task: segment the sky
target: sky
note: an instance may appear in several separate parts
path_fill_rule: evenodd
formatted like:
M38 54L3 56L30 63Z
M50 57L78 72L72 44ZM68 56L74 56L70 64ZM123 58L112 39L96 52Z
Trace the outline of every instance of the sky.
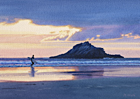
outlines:
M56 55L67 52L68 50L72 48L75 44L83 42L88 41L97 47L103 47L106 52L110 54L120 54L127 58L131 57L132 58L140 58L140 11L139 13L140 7L140 0L0 0L0 57L4 58L11 57L23 57L25 58L33 55L33 54L37 57L48 57Z

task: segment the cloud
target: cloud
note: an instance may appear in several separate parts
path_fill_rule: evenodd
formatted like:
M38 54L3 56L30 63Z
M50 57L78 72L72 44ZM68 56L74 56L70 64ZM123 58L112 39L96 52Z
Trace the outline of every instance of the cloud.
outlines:
M70 24L76 26L84 26L91 25L89 26L96 25L108 25L119 24L117 25L126 24L139 24L140 20L140 13L138 13L140 8L140 0L130 0L104 0L106 1L100 0L53 0L11 0L13 1L5 0L0 0L0 17L3 16L7 17L20 18L24 19L26 18L34 20L42 20L46 22L47 24L58 25L65 25Z
M15 22L14 23L10 23L2 22L0 24L0 34L19 34L17 35L21 34L20 35L26 34L24 35L44 35L48 36L41 41L55 40L60 39L65 39L63 40L68 41L72 36L73 35L76 33L81 31L82 29L83 28L75 27L70 25L62 26L44 25L40 25L33 23L33 21L29 19L15 19Z
M28 19L15 19L11 21L15 21L13 23L1 22L0 25L0 34L7 34L9 35L14 34L13 36L17 34L20 35L44 35L42 39L40 40L41 42L54 41L86 41L84 40L93 41L105 41L121 39L125 37L129 38L138 39L140 38L140 31L139 29L140 25L107 25L91 26L83 27L85 28L75 27L70 25L62 26L44 25L35 24L32 20ZM131 33L131 35L129 34L127 33Z

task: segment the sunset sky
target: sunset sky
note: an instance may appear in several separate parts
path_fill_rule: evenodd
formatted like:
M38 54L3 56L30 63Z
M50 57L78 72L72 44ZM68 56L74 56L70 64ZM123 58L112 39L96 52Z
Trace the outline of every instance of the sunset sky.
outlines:
M81 42L88 41L97 47L103 47L106 52L110 54L120 54L127 58L131 57L136 58L140 58L140 0L0 0L0 57L4 58L9 57L23 57L25 58L33 55L33 54L37 57L48 57L56 55L67 52L70 49L76 44Z

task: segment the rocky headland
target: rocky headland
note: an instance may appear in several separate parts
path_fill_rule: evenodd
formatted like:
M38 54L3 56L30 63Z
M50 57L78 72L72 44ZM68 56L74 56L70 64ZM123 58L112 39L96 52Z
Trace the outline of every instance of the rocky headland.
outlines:
M74 46L73 47L72 49L71 49L67 52L66 53L55 56L49 57L52 58L66 58L81 59L92 59L107 58L124 58L124 57L120 55L116 55L115 53L115 55L111 55L106 53L103 48L99 48L92 45L87 41L88 42L81 43Z

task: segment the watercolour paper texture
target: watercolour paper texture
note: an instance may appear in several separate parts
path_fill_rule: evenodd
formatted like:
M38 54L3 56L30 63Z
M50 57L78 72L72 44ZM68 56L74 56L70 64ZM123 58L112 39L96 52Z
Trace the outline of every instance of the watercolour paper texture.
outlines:
M47 99L89 99L133 99L131 98L139 99L140 97L139 93L140 85L140 44L140 0L0 0L0 98L3 99ZM53 57L58 55L60 57Z

